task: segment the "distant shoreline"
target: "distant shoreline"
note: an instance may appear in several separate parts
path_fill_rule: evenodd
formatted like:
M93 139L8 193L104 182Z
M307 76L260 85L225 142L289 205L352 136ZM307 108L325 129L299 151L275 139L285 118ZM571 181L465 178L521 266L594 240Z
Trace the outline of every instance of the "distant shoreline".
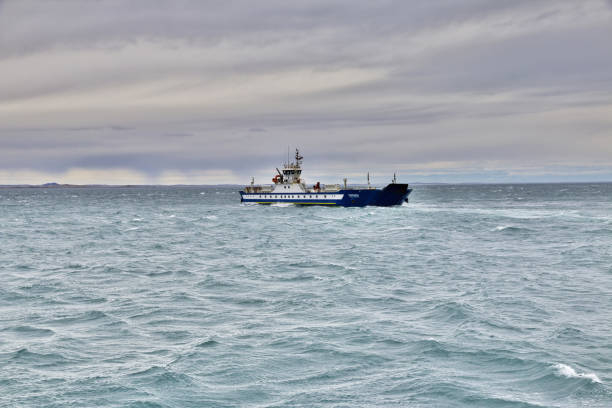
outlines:
M150 184L129 184L125 185L99 184L69 184L49 183L38 185L21 184L11 185L0 185L0 189L7 188L21 188L25 189L29 188L42 189L83 188L135 188L158 187L180 187L191 188L214 187L225 187L244 188L243 184L205 184L201 185L195 184L178 184L174 185ZM417 182L409 183L410 185L433 186L471 185L529 185L552 184L610 184L612 181L552 181L550 182L460 182L456 183L428 182ZM351 184L351 186L361 186L361 184ZM381 188L386 185L380 184Z
M124 188L157 187L231 187L244 187L241 185L224 184L212 185L189 185L185 184L169 185L147 185L129 184L125 185L87 184L83 185L77 184L61 184L45 185L47 184L39 185L26 185L22 184L20 185L0 185L0 188L47 188L51 189L66 188Z

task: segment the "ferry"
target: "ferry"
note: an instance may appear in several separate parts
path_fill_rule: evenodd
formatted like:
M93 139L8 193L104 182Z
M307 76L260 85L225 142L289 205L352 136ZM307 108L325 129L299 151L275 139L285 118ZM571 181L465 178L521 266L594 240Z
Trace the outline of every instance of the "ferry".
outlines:
M272 179L273 184L268 186L256 185L253 178L250 185L246 186L240 193L242 203L273 204L282 203L298 205L315 205L348 207L379 206L396 206L408 201L408 197L412 190L408 184L398 183L394 174L392 183L381 189L370 186L369 172L367 176L368 188L347 187L347 178L344 179L344 185L334 184L328 184L324 185L318 182L309 188L301 177L302 170L301 166L303 158L296 148L294 161L284 163L282 172L276 167L277 174Z

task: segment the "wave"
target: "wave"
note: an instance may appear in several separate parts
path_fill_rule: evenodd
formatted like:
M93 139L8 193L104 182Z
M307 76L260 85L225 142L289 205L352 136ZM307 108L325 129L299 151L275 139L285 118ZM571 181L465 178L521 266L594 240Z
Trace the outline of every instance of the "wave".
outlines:
M209 340L203 341L196 345L196 347L201 348L215 347L216 346L219 344L217 341L210 339Z
M56 324L75 324L94 321L102 319L107 319L109 316L102 311L98 310L92 310L76 315L68 315L61 317L55 319L50 322Z
M543 206L521 206L521 208L481 208L465 206L445 206L437 204L412 203L408 205L414 212L429 213L458 214L458 215L482 217L484 216L491 217L498 217L516 220L524 220L553 219L568 218L572 219L579 218L602 218L600 217L586 217L582 215L576 210L567 210L549 209Z
M404 227L399 227L387 229L385 232L385 233L396 232L400 232L409 231L418 230L419 228L412 226L402 226Z
M27 326L19 326L8 329L5 329L1 331L10 330L15 333L26 336L37 337L46 337L54 335L55 333L52 329L41 328L25 325Z
M527 228L514 226L510 225L499 225L501 226L497 226L492 230L495 232L503 232L501 231L508 232L528 232L533 231Z
M590 380L594 383L602 383L599 377L594 373L585 373L577 372L575 369L568 365L559 363L553 367L557 370L557 374L569 378L585 378Z
M193 386L193 381L189 375L171 370L169 367L165 367L154 365L145 370L141 370L127 375L137 382L141 382L150 386L162 387Z
M32 351L24 347L12 353L11 360L18 362L21 364L25 364L33 366L37 368L58 368L69 364L75 362L74 358L69 358L60 353L45 353Z
M506 395L498 396L472 395L460 399L461 401L468 406L505 407L530 408L541 408L545 407L535 402L533 403L518 399Z
M134 401L127 407L132 408L164 408L165 406L160 404L156 402L148 401Z
M425 315L426 318L436 320L434 321L453 322L457 322L466 321L471 318L474 310L470 304L451 301L435 305L435 306L428 311Z

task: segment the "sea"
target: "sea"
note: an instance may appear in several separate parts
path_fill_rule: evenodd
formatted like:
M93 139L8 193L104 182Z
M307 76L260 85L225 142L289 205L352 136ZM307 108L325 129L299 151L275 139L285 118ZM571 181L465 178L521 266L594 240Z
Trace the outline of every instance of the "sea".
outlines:
M242 205L237 187L142 187L0 188L0 407L612 407L612 184L576 184L415 185L409 203L396 207L345 208Z

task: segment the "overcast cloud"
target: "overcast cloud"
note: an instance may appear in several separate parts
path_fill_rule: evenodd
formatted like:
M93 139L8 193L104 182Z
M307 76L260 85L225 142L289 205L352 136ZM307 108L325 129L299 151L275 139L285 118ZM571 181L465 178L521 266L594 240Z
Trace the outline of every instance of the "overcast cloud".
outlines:
M612 181L612 3L602 0L330 1L44 1L0 1L0 184L57 182L126 184L245 183L253 176L265 183L284 157L288 145L302 148L307 181L339 181L343 176L360 183L369 170L381 184L397 170L404 181Z

